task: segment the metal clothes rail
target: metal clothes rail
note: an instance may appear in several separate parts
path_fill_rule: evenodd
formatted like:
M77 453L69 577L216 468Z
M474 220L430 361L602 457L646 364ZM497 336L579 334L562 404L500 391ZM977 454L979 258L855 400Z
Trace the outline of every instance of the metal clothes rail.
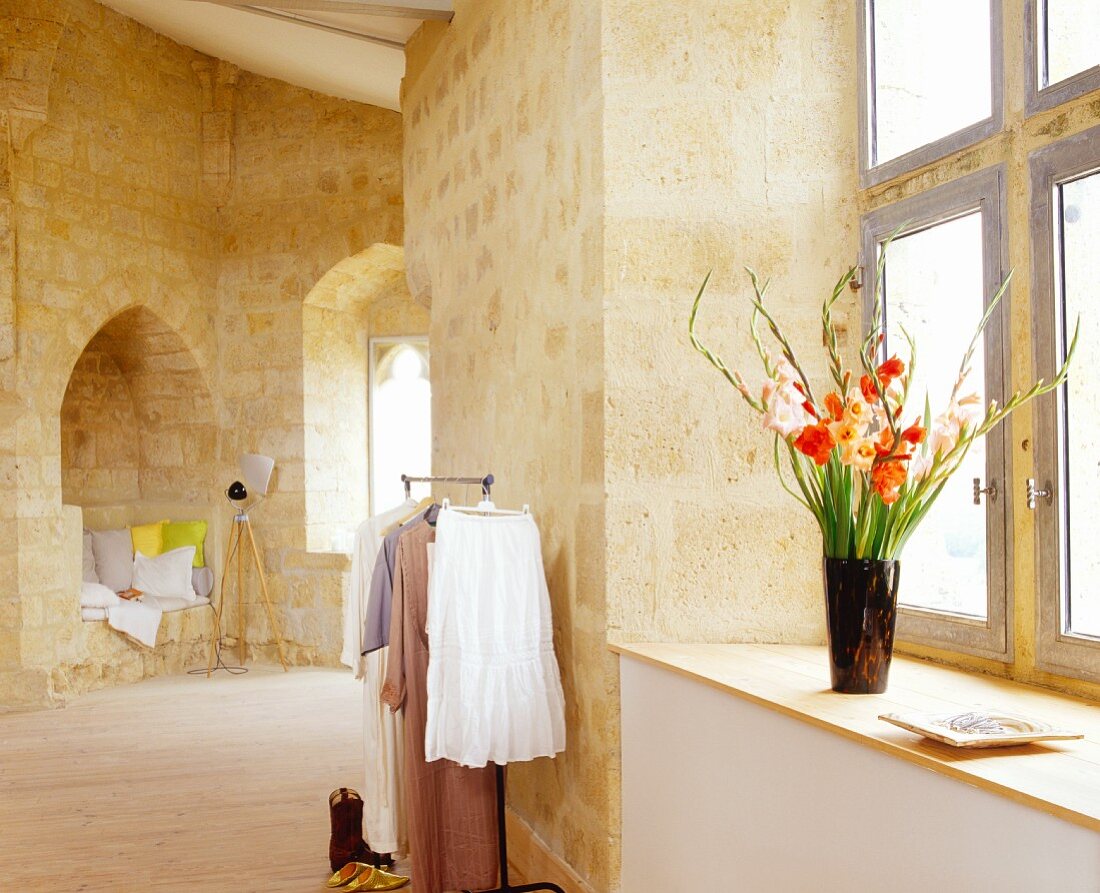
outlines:
M495 763L498 847L500 887L479 893L536 893L536 891L548 891L548 893L566 893L561 887L551 882L538 882L516 885L510 884L507 850L505 779L505 767ZM478 484L482 487L482 493L485 499L489 499L495 479L491 473L481 477L430 476L422 477L409 476L402 474L401 479L404 484L407 498L411 495L411 483L439 483Z

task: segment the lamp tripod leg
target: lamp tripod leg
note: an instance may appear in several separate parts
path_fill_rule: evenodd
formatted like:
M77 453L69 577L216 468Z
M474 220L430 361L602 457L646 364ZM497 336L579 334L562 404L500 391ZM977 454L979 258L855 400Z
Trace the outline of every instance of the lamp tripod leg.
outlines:
M211 676L214 666L221 630L222 613L224 609L226 595L225 591L229 568L235 549L239 547L239 525L235 522L231 530L227 547L226 556L220 581L219 598L215 611L215 621L212 633L208 655L207 678ZM238 554L238 568L241 562Z
M246 521L245 525L247 530L253 557L261 585L261 590L272 631L275 637L279 658L285 672L289 670L284 651L284 645L274 613L267 586L257 546L250 522Z
M243 568L244 562L240 553L241 539L243 535L243 530L248 521L235 522L238 529L237 582L237 592L238 614L237 618L238 634L237 638L238 642L239 663L242 667L246 665L247 657L246 632L246 614L244 600Z

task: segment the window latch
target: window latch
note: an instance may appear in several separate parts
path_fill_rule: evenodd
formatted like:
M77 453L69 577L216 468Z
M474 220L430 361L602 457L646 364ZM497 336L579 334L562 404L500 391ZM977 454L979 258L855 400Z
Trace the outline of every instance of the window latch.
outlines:
M986 494L991 502L995 502L997 497L997 487L995 481L991 481L988 487L981 487L981 479L976 476L973 480L973 501L974 505L981 505L981 498L982 494Z
M1028 478L1026 484L1026 500L1028 509L1035 510L1039 499L1044 500L1047 505L1051 505L1053 501L1053 487L1048 480L1043 489L1036 488L1036 479Z

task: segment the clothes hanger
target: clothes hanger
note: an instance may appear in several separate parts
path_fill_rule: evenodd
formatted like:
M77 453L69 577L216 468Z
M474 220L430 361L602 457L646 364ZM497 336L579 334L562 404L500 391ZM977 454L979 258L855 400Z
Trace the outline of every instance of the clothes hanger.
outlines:
M433 497L429 496L420 500L420 502L399 520L395 522L383 531L383 536L387 536L427 509L435 503Z
M500 515L509 516L530 515L530 509L528 504L524 504L522 510L498 509L492 501L486 498L481 501L475 506L453 506L448 498L444 498L441 510L446 511L450 510L469 514L486 515Z

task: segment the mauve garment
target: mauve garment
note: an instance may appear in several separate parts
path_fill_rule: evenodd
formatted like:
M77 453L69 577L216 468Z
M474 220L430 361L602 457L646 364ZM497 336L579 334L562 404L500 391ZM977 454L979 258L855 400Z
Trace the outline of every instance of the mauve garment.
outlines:
M426 516L423 512L386 535L378 551L369 586L369 592L361 642L363 655L381 649L389 644L392 610L392 587L397 547L400 537Z
M400 537L395 560L390 642L383 699L393 709L404 707L405 776L409 847L411 853L413 882L417 893L488 889L497 885L498 854L496 836L495 774L493 767L467 768L447 760L425 761L425 736L427 713L428 640L426 630L428 599L428 544L434 542L436 532L425 520L413 525Z

